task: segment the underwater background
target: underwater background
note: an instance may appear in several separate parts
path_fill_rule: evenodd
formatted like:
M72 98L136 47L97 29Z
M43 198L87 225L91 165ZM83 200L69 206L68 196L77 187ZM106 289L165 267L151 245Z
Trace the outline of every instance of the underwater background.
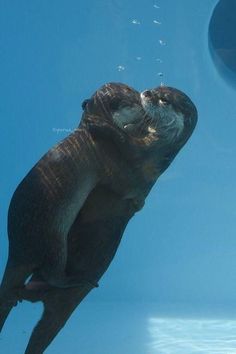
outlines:
M236 354L236 166L235 162L236 144L236 105L233 66L228 67L222 60L229 57L229 49L224 47L225 36L221 36L223 28L230 38L236 36L228 18L233 7L225 8L208 29L216 4L234 5L232 1L201 0L149 0L145 1L105 0L58 0L10 1L0 0L0 93L1 145L0 164L1 168L0 247L0 269L2 274L6 263L8 248L6 225L7 211L11 196L18 183L45 152L77 127L82 113L81 103L103 84L112 81L125 83L140 91L163 84L183 90L195 102L199 115L198 125L192 137L169 168L159 179L146 201L146 205L129 223L115 258L102 280L98 289L93 290L77 309L46 352L50 354L74 353L93 354ZM0 353L15 354L23 353L32 329L40 317L42 305L23 302L13 309L0 336ZM222 27L218 27L218 17L224 22ZM229 62L236 61L234 54Z

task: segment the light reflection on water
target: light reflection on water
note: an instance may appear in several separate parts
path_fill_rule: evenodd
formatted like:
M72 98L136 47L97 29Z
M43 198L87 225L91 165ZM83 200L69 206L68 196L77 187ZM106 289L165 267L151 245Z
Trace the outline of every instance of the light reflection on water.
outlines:
M236 320L189 319L167 318L149 318L148 323L148 328L151 339L148 354L236 354Z

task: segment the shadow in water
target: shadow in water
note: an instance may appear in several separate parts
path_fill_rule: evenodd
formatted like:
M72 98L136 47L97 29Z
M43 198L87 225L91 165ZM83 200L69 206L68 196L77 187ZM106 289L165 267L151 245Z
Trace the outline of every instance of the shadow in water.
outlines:
M162 318L161 318L149 318L148 323L148 329L151 340L148 354L236 354L236 320L231 320L195 319Z

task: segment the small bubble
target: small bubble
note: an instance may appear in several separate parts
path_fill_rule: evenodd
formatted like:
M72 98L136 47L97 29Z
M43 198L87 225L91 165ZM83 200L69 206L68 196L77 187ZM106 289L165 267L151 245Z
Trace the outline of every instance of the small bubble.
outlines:
M156 20L153 20L153 23L159 25L161 25L161 22Z
M165 41L160 39L159 42L160 45L165 46L166 46L166 42Z
M126 70L125 69L125 67L121 65L117 65L119 66L117 68L119 72Z
M160 71L157 75L160 77L163 77L165 75L161 72Z
M132 22L132 24L139 25L142 23L138 20L136 19L134 19L130 22Z
M136 60L140 61L142 58L143 57L138 56L137 55Z
M154 4L153 7L157 9L161 9L160 8L158 5Z
M160 85L161 87L165 86L164 82L161 82Z
M159 63L163 63L163 60L159 58L156 58L156 61Z

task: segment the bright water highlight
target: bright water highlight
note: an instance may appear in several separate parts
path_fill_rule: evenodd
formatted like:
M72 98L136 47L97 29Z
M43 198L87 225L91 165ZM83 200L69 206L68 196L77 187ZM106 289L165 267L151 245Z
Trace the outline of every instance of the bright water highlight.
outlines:
M162 318L149 318L148 328L151 339L151 341L148 354L236 354L236 320L232 320L194 319Z

